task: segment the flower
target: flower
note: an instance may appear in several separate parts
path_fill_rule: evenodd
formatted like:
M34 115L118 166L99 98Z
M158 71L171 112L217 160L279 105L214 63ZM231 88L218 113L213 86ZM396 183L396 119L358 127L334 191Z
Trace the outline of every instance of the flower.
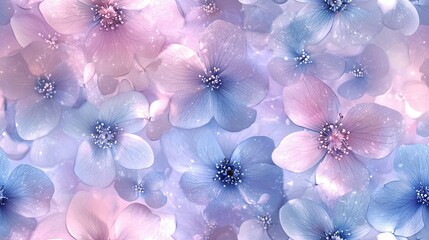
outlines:
M98 111L94 106L87 102L78 109L73 109L65 112L63 116L64 122L63 128L65 133L75 138L85 140L79 147L76 158L75 168L75 172L82 182L94 186L101 187L105 187L109 185L113 182L115 175L115 161L125 168L134 169L148 168L153 164L154 156L151 148L147 142L142 138L132 133L139 131L144 127L143 123L148 115L148 103L145 97L141 93L130 91L118 95L105 101Z
M429 165L428 161L429 155L429 147L420 144L416 145L405 145L400 147L397 151L395 159L395 169L398 175L399 180L389 182L382 187L373 192L368 211L368 222L379 231L391 232L397 235L407 237L415 234L425 226L429 226L429 217L428 213L429 201L428 195L429 191L429 181L427 176L429 175Z
M283 228L290 237L296 240L309 240L332 239L362 239L371 229L366 220L366 215L369 199L364 193L351 192L338 201L333 208L332 211L328 211L317 203L306 199L295 199L288 201L280 210L280 221Z
M82 35L84 41L86 52L90 60L94 62L98 71L107 75L119 76L128 73L131 69L133 60L136 53L145 57L154 57L158 54L164 43L164 38L154 26L151 19L147 19L145 5L142 1L110 0L99 0L87 1L73 0L67 1L47 0L40 3L40 10L47 23L56 31L61 34L71 34Z
M79 94L78 75L72 67L66 63L61 63L62 57L60 54L41 57L44 63L28 65L25 58L27 52L38 51L33 49L33 45L30 45L22 51L12 56L0 59L0 88L3 92L4 96L9 100L17 100L15 107L15 123L16 129L20 137L25 140L34 140L47 135L56 128L60 121L63 107L69 107L74 104Z
M118 171L117 178L114 184L115 189L118 193L121 198L127 201L134 201L139 198L143 198L148 206L152 208L159 208L163 206L167 203L167 198L161 190L160 190L163 185L165 179L165 175L161 173L155 172L144 173L144 172L136 170L129 170L125 168Z
M160 230L161 222L161 218L144 205L137 203L130 204L119 213L116 217L110 204L106 203L105 199L90 193L84 192L78 192L73 198L70 204L67 212L66 223L69 233L76 239L98 239L102 240L113 239L154 239Z
M338 88L338 94L347 99L357 99L361 97L366 93L372 96L377 96L385 93L390 88L391 82L391 78L386 77L389 72L389 61L387 55L383 49L372 44L368 44L360 55L351 58L347 65L346 71L349 77L348 80L341 84Z
M419 25L419 14L416 9L412 2L408 0L398 0L393 2L385 1L380 1L380 7L384 13L383 20L383 24L387 27L393 30L399 30L406 35L410 35L414 33L417 29Z
M34 217L40 217L48 213L50 206L50 201L54 193L54 185L47 175L43 171L26 164L17 165L9 175L9 164L3 152L0 152L0 237L8 239L14 232L27 231L31 232L36 227L37 223Z
M297 83L284 89L284 103L285 111L292 122L307 129L292 133L285 137L274 151L272 156L274 163L283 168L295 172L304 172L319 163L316 174L316 181L323 193L336 197L343 195L353 189L365 187L369 179L368 171L363 163L356 158L357 155L373 159L385 158L395 147L403 135L403 122L401 114L384 106L372 103L362 103L351 108L345 116L341 115L339 100L333 91L325 84L319 80L312 77L307 77Z
M330 33L335 41L341 44L363 44L369 42L382 28L382 13L376 1L354 0L345 0L341 1L331 0L298 0L307 5L300 11L295 19L291 24L295 31L302 31L311 33L308 39L303 39L312 44L317 43L324 39ZM302 34L298 32L299 36L307 36Z
M170 110L169 119L173 126L187 129L200 127L206 124L213 118L224 129L230 131L240 131L250 126L255 121L256 111L248 106L254 105L263 100L267 92L267 80L258 73L257 69L249 64L246 55L246 39L240 28L224 21L214 21L200 37L200 50L198 54L184 46L173 44L161 55L162 61L154 78L163 90L173 93L170 104Z
M274 148L274 144L272 140L266 137L259 136L249 138L240 143L231 154L225 154L218 141L212 134L200 134L196 140L198 144L195 146L197 159L193 159L193 163L186 172L182 174L179 184L187 198L194 203L201 205L207 205L204 212L208 219L213 221L218 224L225 224L229 222L235 222L237 217L245 215L247 210L246 205L257 203L263 194L267 195L275 199L281 195L282 171L273 164L271 158L271 153Z

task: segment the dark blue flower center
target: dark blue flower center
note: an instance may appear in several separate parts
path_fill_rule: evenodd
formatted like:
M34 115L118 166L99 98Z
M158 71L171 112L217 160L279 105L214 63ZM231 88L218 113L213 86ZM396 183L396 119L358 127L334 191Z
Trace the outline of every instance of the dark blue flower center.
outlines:
M416 187L416 192L417 202L423 204L421 205L429 206L429 188L428 186L424 186L421 182L420 185L417 189Z
M358 66L354 66L352 71L350 72L354 77L359 78L363 78L367 73L365 69L366 68L360 65Z
M119 128L117 124L111 125L106 125L105 123L97 121L94 133L91 134L93 141L93 143L101 148L110 148L114 145L117 144L117 136L122 130L123 129Z
M258 222L262 224L263 228L266 230L270 228L273 224L272 219L270 215L271 214L265 214L267 215L258 216Z
M340 160L346 154L348 154L351 149L348 143L349 136L351 131L348 131L343 127L342 122L343 116L339 113L340 118L334 123L326 123L323 125L318 138L319 144L320 144L318 148L320 149L322 148L327 149L328 154L330 154L336 159Z
M339 12L340 12L346 9L347 5L351 3L353 1L351 0L324 0L325 7L332 12L336 13Z
M209 90L212 90L219 89L222 84L222 80L220 77L220 68L214 67L206 71L204 75L199 75L199 77L204 84L206 84L206 87L211 89Z
M243 173L242 168L240 163L235 161L232 161L226 158L222 159L217 165L216 163L216 168L217 172L213 180L217 180L221 182L223 185L224 188L228 185L237 185L242 182Z
M294 57L295 62L297 62L297 65L306 64L311 64L312 62L310 58L310 56L303 48L301 51L301 54L296 57Z
M140 193L144 193L145 191L144 186L143 188L143 183L141 182L142 183L136 184L134 185L133 188L136 192Z
M6 202L8 199L5 195L4 185L3 184L0 188L0 206L4 206L6 203Z
M35 88L36 92L43 96L43 98L49 99L53 97L54 96L56 92L55 87L55 82L50 79L52 75L48 74L43 76L42 76L37 79L35 85L34 90Z
M350 233L347 231L341 230L337 230L332 232L326 233L325 232L325 236L320 239L323 240L321 239L331 240L346 240L349 235L350 237Z
M99 4L101 5L95 4L91 9L94 13L93 20L94 22L98 22L100 26L100 29L107 31L112 30L116 30L120 25L124 24L124 14L123 10L119 7L117 2L113 3L103 4Z

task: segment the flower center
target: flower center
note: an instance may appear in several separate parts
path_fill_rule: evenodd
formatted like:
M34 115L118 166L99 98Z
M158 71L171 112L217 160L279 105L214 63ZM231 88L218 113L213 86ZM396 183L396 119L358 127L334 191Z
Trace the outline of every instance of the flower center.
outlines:
M3 184L0 188L0 206L3 206L7 203L5 202L9 199L5 196L4 186Z
M133 187L133 188L136 192L143 193L145 192L145 190L143 186L143 183L138 183L140 184L135 184Z
M218 11L219 9L217 8L216 3L212 0L205 0L203 6L202 5L202 10L208 15L212 14Z
M224 188L228 185L237 185L243 181L241 179L244 174L242 172L240 163L235 161L232 161L226 158L225 158L219 162L216 166L217 172L213 180L217 180L221 182L223 185Z
M124 14L123 10L119 7L117 2L115 3L111 3L99 5L97 4L93 7L91 9L94 13L93 20L94 22L98 22L100 25L100 29L104 29L106 31L112 30L116 30L120 25L124 24Z
M49 34L45 36L44 34L40 33L38 33L38 36L42 38L49 46L47 46L51 49L58 49L59 47L59 36L61 35L55 32L53 35Z
M273 224L271 217L268 213L267 215L259 216L258 217L258 222L260 222L265 230L266 230L272 226Z
M355 67L357 66L354 66L352 71L350 72L353 76L357 78L361 78L365 76L367 73L365 69L365 67L364 67L360 65L361 66Z
M297 62L297 66L299 63L299 65L304 64L310 64L313 62L310 59L310 55L303 49L302 49L301 53L302 54L296 57L294 57L295 62Z
M203 75L199 75L199 77L204 84L206 84L206 88L210 88L210 90L219 89L222 84L222 80L219 75L220 73L220 68L214 67L210 70L206 71L207 72Z
M423 186L423 185L421 182L420 185L418 189L416 189L416 192L417 202L423 204L421 205L429 206L429 187L427 186Z
M351 0L324 0L325 5L330 11L335 13L340 12L346 9L347 5L351 3L353 1Z
M123 129L119 128L117 124L110 126L112 125L107 125L102 122L97 121L94 133L91 134L93 141L93 143L101 148L110 148L114 145L117 144L117 136Z
M327 233L325 233L325 237L321 239L332 240L346 240L346 237L344 236L350 236L350 233L348 231L338 230L333 232Z
M37 90L35 91L44 97L42 98L52 98L56 92L55 87L55 82L51 80L50 79L51 75L49 74L37 78L36 83L34 89Z
M344 154L348 154L351 149L348 143L350 132L343 128L342 123L343 116L340 113L340 119L333 123L326 123L322 126L322 130L319 132L320 134L317 140L318 140L320 144L318 148L320 149L322 148L327 149L328 153L332 155L336 159L340 160Z

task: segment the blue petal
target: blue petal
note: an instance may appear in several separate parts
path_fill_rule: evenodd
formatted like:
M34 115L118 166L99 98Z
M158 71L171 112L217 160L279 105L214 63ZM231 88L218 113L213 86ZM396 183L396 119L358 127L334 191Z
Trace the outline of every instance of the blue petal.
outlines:
M73 109L65 110L62 115L62 120L63 118L62 125L63 131L68 135L75 138L81 139L90 137L95 130L95 126L97 121L99 121L98 116L98 110L91 104L87 102L78 109Z
M216 170L213 165L213 169L199 168L194 165L190 171L186 172L182 175L179 183L185 195L192 201L198 204L207 204L220 194L222 190L222 186L218 181L213 179L216 174Z
M240 143L234 151L232 155L231 160L240 162L243 167L252 167L252 165L260 163L273 164L271 157L273 151L275 147L273 140L267 137L259 136L253 137L247 139Z
M25 164L24 165L20 165L13 170L5 184L5 193L8 198L6 205L8 210L15 212L26 217L38 217L48 213L50 206L50 201L54 193L54 185L47 175L43 171Z
M419 118L416 131L418 135L422 136L423 137L428 137L429 135L429 112L426 112L424 115Z
M246 5L248 4L243 5L243 9L245 16L243 25L248 29L252 31L264 33L270 32L272 23L276 17L282 13L282 9L277 5L270 1L261 1L256 3L252 5Z
M225 158L225 156L218 142L218 141L214 135L210 133L199 137L198 141L196 144L196 149L199 159L196 159L197 164L203 165L204 166L210 169L215 167L214 166Z
M117 144L113 146L113 155L115 160L122 166L129 169L137 169L148 168L153 164L154 160L154 155L152 150L149 144L142 138L133 134L123 133L118 136Z
M429 2L423 3L423 1L420 1L419 4L421 5L415 5L416 8L419 14L420 24L423 25L429 25Z
M21 138L28 140L34 140L41 137L46 135L52 131L58 124L61 117L61 106L56 102L51 99L47 99L35 97L29 97L18 101L16 107L16 111L15 122L17 131Z
M322 4L318 2L313 2L315 3L309 4L300 11L297 16L291 24L289 28L295 30L290 33L298 33L301 38L304 41L311 45L316 44L323 40L330 32L334 24L335 14L332 13L323 8Z
M123 93L119 94L109 99L102 104L100 108L99 115L101 119L111 124L117 124L127 132L133 133L140 130L145 126L138 119L149 118L149 104L144 95L138 92L130 91Z
M134 188L138 183L135 179L125 178L120 178L114 182L114 187L118 194L121 198L127 201L133 201L137 200L139 196L139 192Z
M393 30L400 30L406 35L410 35L414 33L417 29L419 25L419 16L417 10L409 0L396 0L396 6L395 6L384 14L383 21L384 25L389 28Z
M0 2L0 25L7 25L10 21L10 19L13 15L15 10L10 0L5 0Z
M106 187L112 183L115 176L115 164L110 149L102 149L90 142L86 141L80 145L76 158L74 170L76 175L78 176L81 181L89 185L97 187Z
M239 231L238 238L238 240L246 240L250 239L261 240L271 240L271 239L267 234L262 224L256 219L250 219L241 224Z
M32 218L27 218L17 214L11 211L5 210L0 210L0 239L16 239L12 236L18 236L22 237L22 235L20 234L29 235L33 232L37 225L36 219Z
M148 189L152 191L160 190L164 183L166 179L165 175L161 173L155 172L151 172L146 175L143 180L143 184L145 189Z
M157 190L158 191L150 191L145 193L144 196L145 201L148 206L152 208L160 208L164 206L167 202L167 198L161 191Z
M410 236L418 232L423 226L422 217L421 205L417 203L416 193L413 187L407 183L402 181L394 181L384 185L381 189L376 190L372 195L372 199L369 206L367 216L369 223L379 231L390 232L403 236Z
M285 60L284 58L278 57L271 59L268 65L268 68L270 72L271 77L277 82L283 85L288 86L293 84L302 79L306 71L307 67L304 65L299 65L292 59Z
M237 132L249 127L255 122L256 116L256 111L253 109L241 104L240 102L236 102L234 98L222 92L215 92L213 98L214 118L221 128L233 132Z
M77 73L72 71L71 66L67 65L66 63L62 63L52 71L51 79L55 82L55 87L56 92L53 98L62 105L71 107L76 101L79 95L79 91L80 89L78 83L78 77Z
M283 206L280 210L280 221L283 228L288 236L294 239L319 240L325 237L325 233L328 233L332 231L334 227L332 221L329 216L327 212L319 205L311 201L302 199L294 199L296 200L291 200Z
M350 80L348 80L340 85L337 91L339 95L347 99L352 100L360 98L364 95L368 88L368 83L366 79L362 78L353 78Z
M6 155L3 151L4 150L0 150L0 186L4 184L9 175L9 162Z
M333 219L334 225L340 229L347 230L350 235L346 238L356 240L362 239L371 229L367 222L366 217L369 201L369 195L359 192L351 192L340 199L335 206L333 213Z
M325 80L335 80L340 78L343 74L345 70L346 64L344 59L331 54L323 53L319 54L312 55L313 64L310 65L310 70L314 76L320 79Z
M409 182L413 187L418 187L421 183L425 185L429 185L429 179L426 177L429 176L429 162L426 160L429 159L429 147L421 144L415 145L404 145L399 148L396 153L395 164L395 170L397 171L400 178Z

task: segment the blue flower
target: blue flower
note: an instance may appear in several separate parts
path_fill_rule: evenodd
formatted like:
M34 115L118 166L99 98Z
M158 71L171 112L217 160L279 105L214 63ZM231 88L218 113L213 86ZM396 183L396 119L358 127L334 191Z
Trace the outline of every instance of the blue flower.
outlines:
M256 104L263 100L267 93L267 81L253 66L249 64L246 56L247 48L245 36L241 30L236 26L223 21L214 21L200 37L200 50L198 55L192 50L184 46L173 44L161 55L162 61L155 78L163 90L173 93L171 100L169 118L173 126L190 129L200 127L208 123L213 117L222 129L230 131L239 131L249 127L255 120L257 111L248 107Z
M417 145L407 145L399 147L395 160L395 169L398 174L399 180L391 181L373 192L371 201L368 211L368 222L379 231L391 232L396 235L408 237L415 234L425 226L429 226L429 177L429 147L419 144Z
M389 61L387 55L383 49L370 43L360 55L351 58L347 64L346 73L347 71L349 76L348 80L341 84L338 89L338 94L347 99L357 99L361 97L366 93L372 96L377 96L385 93L390 87L392 80L386 76L389 72Z
M154 208L159 208L163 206L167 203L167 198L161 190L160 190L165 180L165 175L161 173L157 172L147 172L136 170L131 170L123 168L124 169L118 170L117 176L117 180L115 180L114 186L119 196L123 199L127 201L134 201L139 198L143 198L148 206Z
M318 203L304 199L297 199L291 200L280 209L280 221L286 233L294 240L309 240L332 239L362 239L370 230L366 217L367 208L369 200L365 194L355 192L351 192L340 199L335 205L332 211L328 211Z
M377 4L377 1L355 0L299 0L307 5L300 11L292 23L294 31L303 36L300 32L302 31L310 33L309 39L304 39L310 43L317 43L324 39L329 33L335 41L341 44L361 44L369 42L382 28L382 13Z
M129 169L137 169L148 168L153 164L154 156L151 148L147 142L142 138L132 133L139 131L144 127L144 123L148 117L148 103L145 97L141 93L130 91L118 95L109 99L102 104L99 110L89 103L86 103L78 109L67 111L63 114L64 122L63 128L66 134L76 138L85 140L79 147L76 158L74 171L81 181L89 185L100 187L105 187L113 182L115 175L115 160L122 166Z
M200 205L207 205L204 212L208 219L212 220L219 224L225 224L229 222L236 222L237 218L247 214L248 209L247 204L256 204L260 199L263 194L265 194L272 198L280 198L282 190L282 173L281 169L275 166L271 159L271 154L274 148L274 143L270 138L260 136L248 138L242 142L230 153L226 154L225 149L221 148L220 143L212 134L203 134L195 135L195 151L192 163L186 172L182 174L181 178L179 183L184 193L189 200ZM188 142L185 146L192 147Z
M31 231L35 228L37 223L34 218L43 216L50 210L50 201L54 193L54 185L46 174L42 171L27 164L19 165L9 174L9 165L4 153L0 152L0 238L7 237L11 235L13 231Z

